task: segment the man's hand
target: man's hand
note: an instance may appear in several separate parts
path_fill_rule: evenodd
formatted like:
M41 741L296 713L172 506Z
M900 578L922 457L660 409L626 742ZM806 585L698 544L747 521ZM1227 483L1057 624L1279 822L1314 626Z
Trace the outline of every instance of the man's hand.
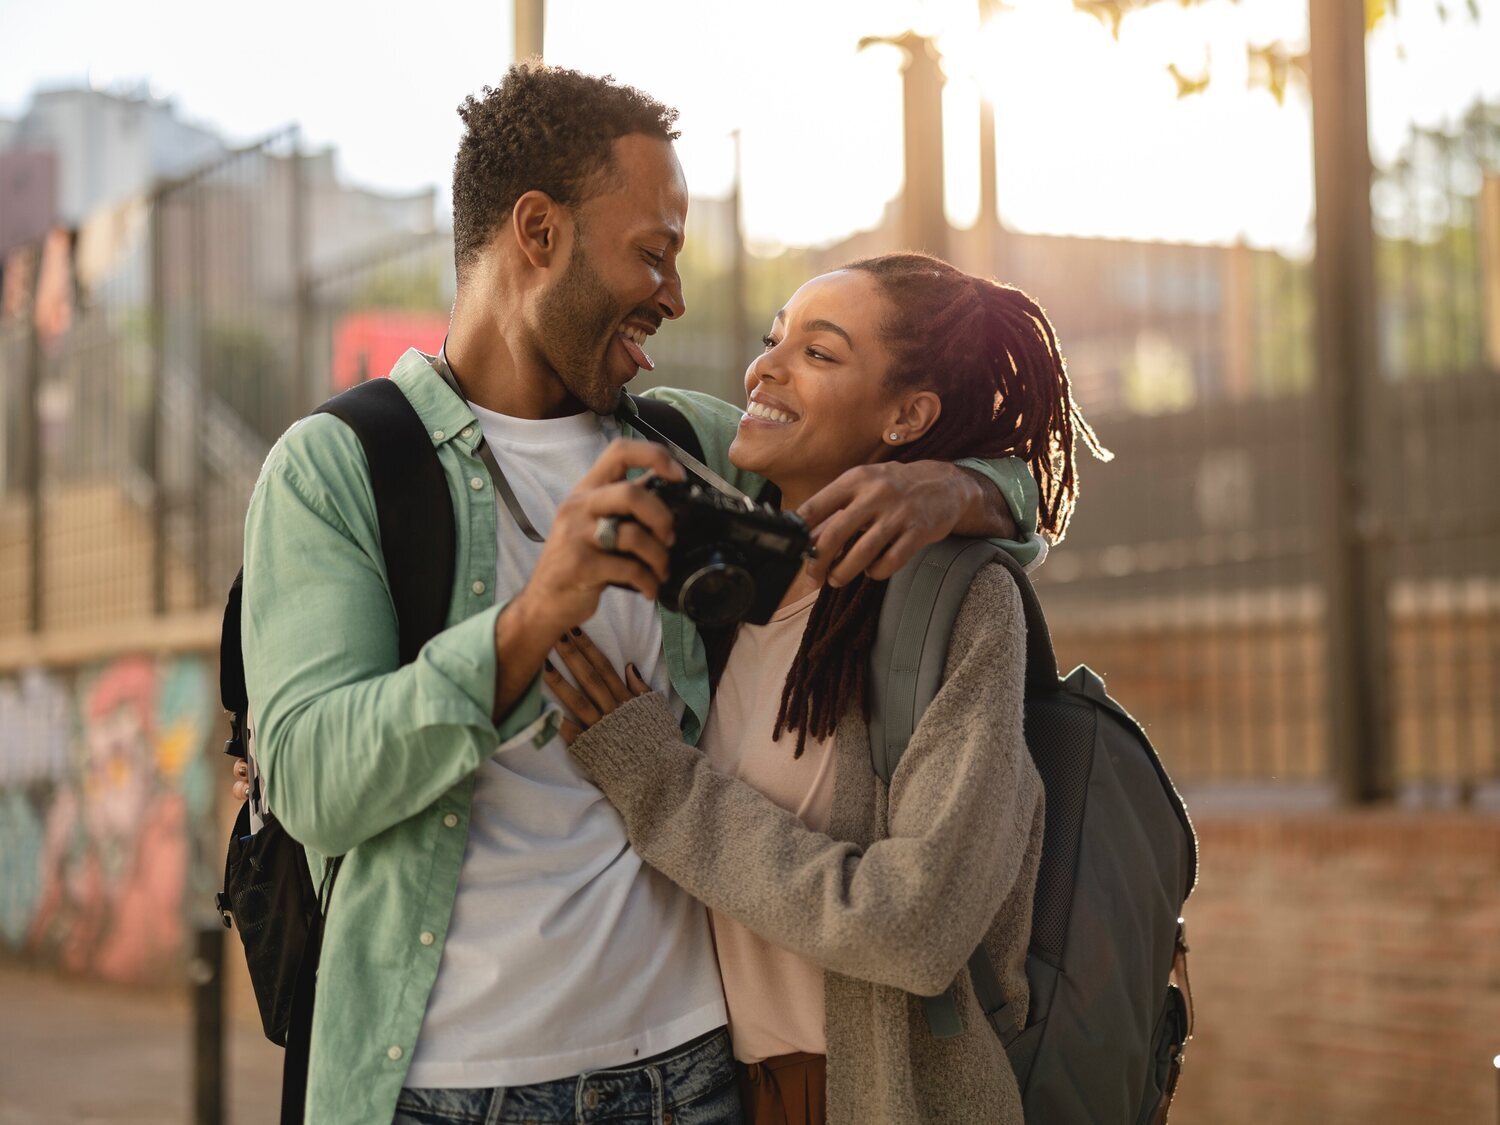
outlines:
M923 547L957 533L989 538L1015 538L1016 524L998 488L979 474L948 462L922 461L909 463L877 463L851 468L800 506L798 512L811 528L818 557L807 566L810 577L843 587L862 572L877 580L889 579Z
M671 513L644 485L645 479L626 480L628 470L640 468L674 481L684 480L684 470L661 446L649 441L615 440L561 504L536 565L525 586L500 613L495 631L498 673L495 717L506 714L531 682L558 638L594 615L604 589L611 585L632 588L651 600L668 577L669 548L674 539ZM606 551L595 537L602 518L617 520L614 550Z

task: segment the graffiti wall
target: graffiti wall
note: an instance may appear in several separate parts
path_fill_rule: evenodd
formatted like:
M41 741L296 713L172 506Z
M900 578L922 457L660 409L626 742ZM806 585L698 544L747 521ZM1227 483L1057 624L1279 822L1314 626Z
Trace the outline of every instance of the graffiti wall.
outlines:
M214 860L213 769L220 764L211 746L218 720L213 663L200 657L151 658L131 656L74 672L33 671L0 679L0 955L53 965L67 972L120 982L147 983L177 978L185 959L186 937L208 909L223 857Z

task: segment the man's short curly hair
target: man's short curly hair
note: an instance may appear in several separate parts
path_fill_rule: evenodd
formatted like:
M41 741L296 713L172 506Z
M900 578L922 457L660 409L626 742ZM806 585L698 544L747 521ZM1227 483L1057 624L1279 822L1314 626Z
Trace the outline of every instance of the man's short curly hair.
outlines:
M512 65L499 88L483 87L480 97L468 96L457 110L466 127L455 161L452 192L456 266L461 276L501 224L508 221L517 199L527 191L539 189L566 206L576 206L603 189L612 166L612 141L636 133L672 141L680 135L674 127L679 112L635 88L617 83L612 79L531 61Z

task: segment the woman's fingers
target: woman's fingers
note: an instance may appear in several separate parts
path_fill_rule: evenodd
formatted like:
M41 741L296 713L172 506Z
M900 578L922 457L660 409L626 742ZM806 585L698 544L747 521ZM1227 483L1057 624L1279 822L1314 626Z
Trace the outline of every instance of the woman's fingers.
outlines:
M612 702L617 705L631 699L631 693L608 659L597 647L584 631L574 629L572 633L571 644L565 644L564 648L573 648L581 655L600 682L610 693Z
M569 683L549 660L543 671L544 681L564 708L586 727L599 721L603 713L587 695Z
M627 675L626 684L633 697L651 692L651 687L643 680L633 663L627 665Z
M570 720L565 719L562 723L560 729L560 734L566 744L570 745L583 733L583 729L580 725Z

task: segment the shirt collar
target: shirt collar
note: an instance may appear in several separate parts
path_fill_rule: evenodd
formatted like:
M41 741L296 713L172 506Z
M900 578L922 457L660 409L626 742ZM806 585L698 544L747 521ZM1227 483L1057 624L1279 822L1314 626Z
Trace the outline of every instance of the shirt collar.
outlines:
M466 429L477 442L477 420L466 402L453 392L433 368L431 357L412 347L404 353L392 370L390 377L406 395L435 445L461 436Z

